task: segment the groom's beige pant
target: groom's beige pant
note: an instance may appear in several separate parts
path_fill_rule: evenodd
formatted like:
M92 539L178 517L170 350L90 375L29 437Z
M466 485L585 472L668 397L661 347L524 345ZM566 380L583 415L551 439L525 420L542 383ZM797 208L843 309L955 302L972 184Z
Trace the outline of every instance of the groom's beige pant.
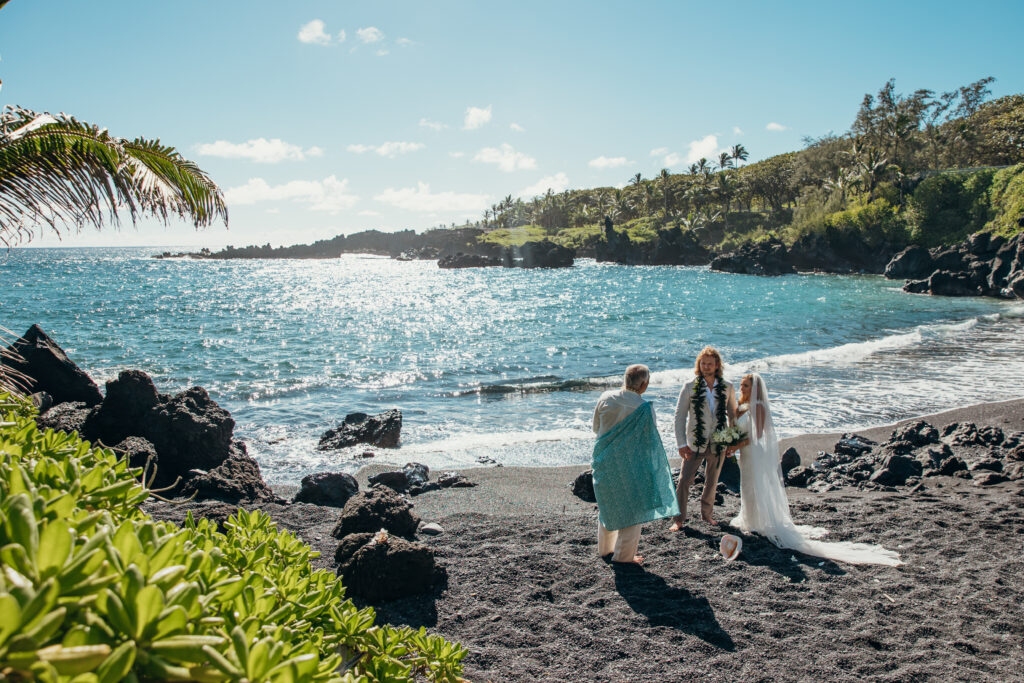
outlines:
M629 562L633 560L637 549L641 532L641 525L636 525L615 531L609 531L598 519L598 551L599 557L604 557L610 553L614 553L611 561L620 562Z
M702 515L706 514L710 516L714 504L719 476L724 460L724 456L715 454L714 450L708 449L707 451L696 453L692 459L688 460L684 458L676 492L676 496L680 511L680 517L676 519L681 521L687 519L687 508L689 492L700 464L706 460L705 475L705 481L701 497L701 507Z

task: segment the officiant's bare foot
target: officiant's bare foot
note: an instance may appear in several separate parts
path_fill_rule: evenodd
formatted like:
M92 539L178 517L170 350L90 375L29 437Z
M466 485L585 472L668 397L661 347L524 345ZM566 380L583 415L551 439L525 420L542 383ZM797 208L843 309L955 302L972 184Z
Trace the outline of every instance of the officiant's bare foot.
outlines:
M612 561L613 564L630 565L642 565L644 560L642 556L638 555L634 555L633 559L628 561Z
M685 526L684 521L674 521L669 528L669 532L677 532L682 530Z

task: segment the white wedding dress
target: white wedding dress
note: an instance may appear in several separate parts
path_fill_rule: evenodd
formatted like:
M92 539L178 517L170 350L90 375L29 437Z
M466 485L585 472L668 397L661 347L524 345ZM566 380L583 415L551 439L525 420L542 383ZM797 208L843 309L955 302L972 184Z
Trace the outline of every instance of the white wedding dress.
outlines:
M806 554L852 564L877 564L895 566L902 564L897 553L876 545L850 542L825 542L817 540L828 533L824 528L795 525L791 518L781 470L778 440L773 424L770 405L762 378L754 373L749 409L737 420L737 426L748 435L749 443L741 449L737 458L741 476L741 504L739 513L730 524L746 533L756 533L763 536L777 546Z

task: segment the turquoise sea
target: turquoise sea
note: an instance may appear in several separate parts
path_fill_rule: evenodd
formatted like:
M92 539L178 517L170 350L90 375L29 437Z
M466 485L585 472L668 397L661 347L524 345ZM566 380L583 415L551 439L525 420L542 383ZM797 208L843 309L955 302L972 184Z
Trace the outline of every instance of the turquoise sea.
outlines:
M0 325L18 335L37 322L101 385L124 369L143 368L165 394L199 384L234 415L237 431L271 483L293 483L314 470L358 469L355 452L320 453L315 448L320 434L351 412L400 408L405 414L401 448L375 449L377 462L422 462L434 468L474 466L484 457L505 465L560 465L590 461L592 408L601 391L617 386L628 363L645 362L654 373L651 391L665 446L673 448L671 421L678 390L692 374L694 356L706 343L718 347L728 363L727 378L737 381L750 368L764 375L783 434L854 429L957 406L1024 396L1024 302L915 296L878 276L799 275L771 278L714 273L703 267L626 267L581 260L573 269L546 271L493 269L439 270L434 262L400 262L381 257L349 255L330 261L225 261L157 260L150 257L166 248L133 249L21 249L0 254Z

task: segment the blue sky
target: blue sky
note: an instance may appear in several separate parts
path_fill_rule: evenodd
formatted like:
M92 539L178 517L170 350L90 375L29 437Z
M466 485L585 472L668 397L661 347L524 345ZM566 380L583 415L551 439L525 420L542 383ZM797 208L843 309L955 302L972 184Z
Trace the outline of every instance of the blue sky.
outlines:
M85 231L61 242L48 235L32 241L33 246L293 244L366 229L423 229L473 218L506 194L528 197L552 189L621 185L638 171L648 178L664 167L680 172L693 160L742 142L754 160L801 148L803 137L847 131L862 97L894 77L900 93L926 87L940 92L994 75L993 97L1024 91L1024 63L1019 54L1023 2L635 2L297 1L181 0L163 3L117 0L12 0L0 13L0 103L74 115L124 137L157 137L199 163L227 193L231 229L217 226L196 233L188 223L126 225L119 231Z

